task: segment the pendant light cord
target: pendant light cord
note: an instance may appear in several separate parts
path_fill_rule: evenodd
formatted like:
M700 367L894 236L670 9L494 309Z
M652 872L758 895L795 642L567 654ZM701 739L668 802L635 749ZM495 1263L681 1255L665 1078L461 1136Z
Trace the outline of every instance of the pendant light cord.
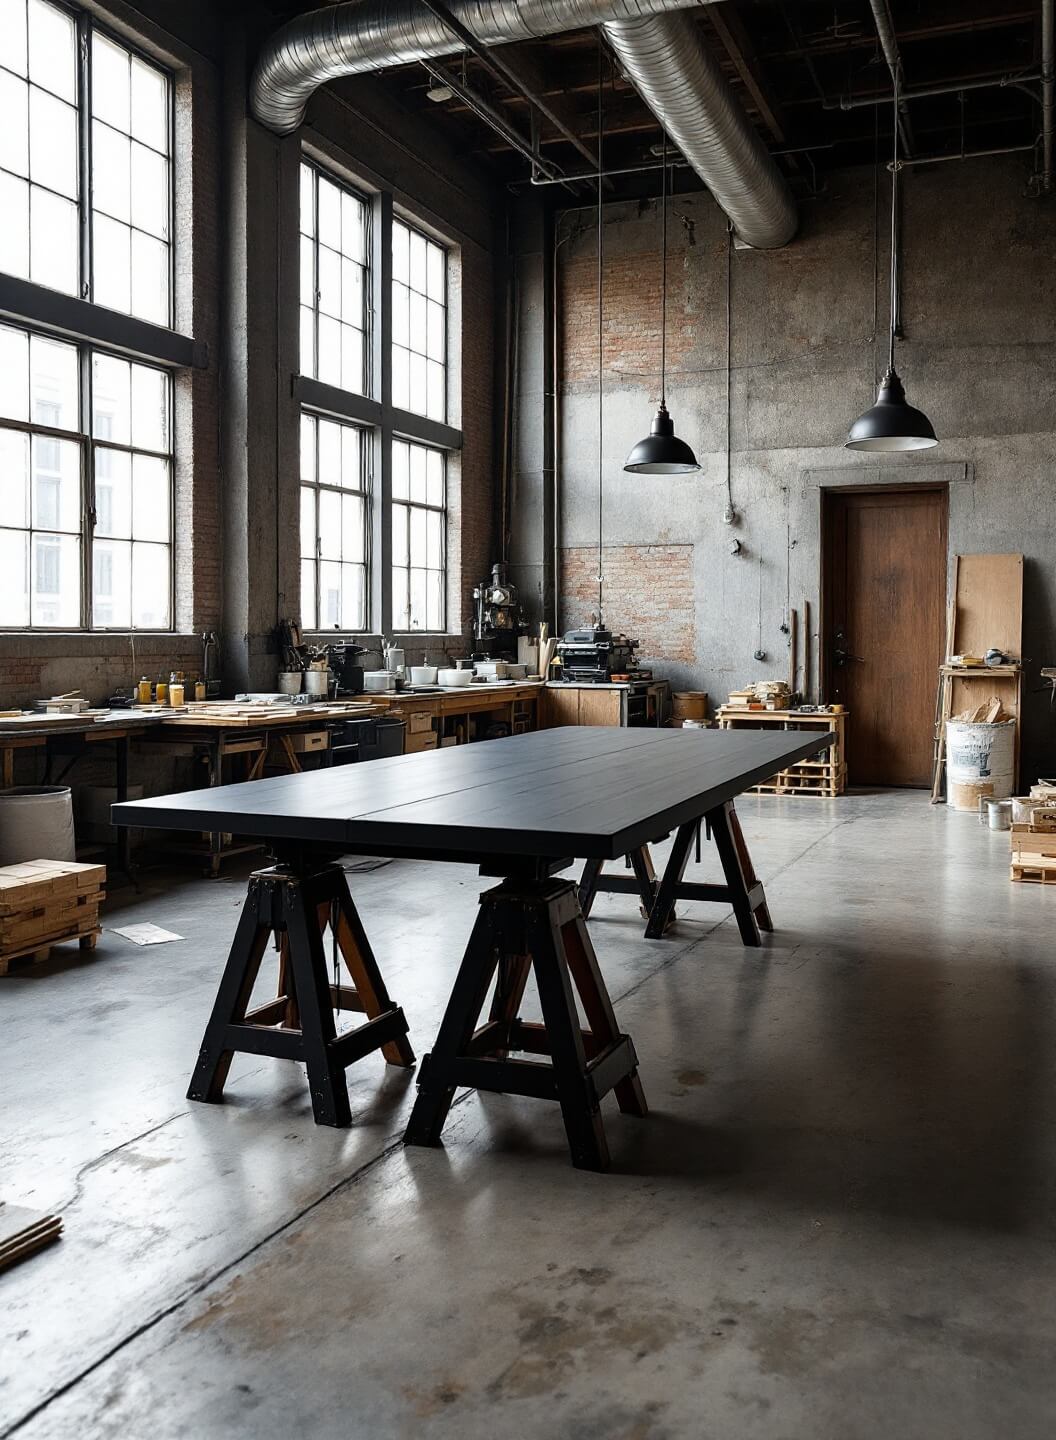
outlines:
M666 408L666 324L667 302L667 131L662 128L662 315L661 338L661 408Z
M894 83L894 150L892 170L891 244L890 305L890 325L888 370L895 372L895 337L898 309L898 249L897 236L899 153L899 79L901 67L900 61L895 67L893 79Z
M604 51L599 33L597 85L597 143L598 165L597 196L597 332L598 354L598 581L598 625L603 624L603 529L604 507L603 480L603 387L604 361L603 322L603 192L604 180L603 151L603 81Z

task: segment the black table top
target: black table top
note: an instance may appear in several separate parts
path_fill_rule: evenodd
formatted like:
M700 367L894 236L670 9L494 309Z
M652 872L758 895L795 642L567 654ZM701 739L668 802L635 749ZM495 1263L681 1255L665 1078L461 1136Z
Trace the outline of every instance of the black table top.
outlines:
M831 734L738 730L632 729L612 727L561 727L498 740L123 803L111 807L114 824L205 831L226 831L271 839L344 846L349 852L477 861L497 856L616 858L705 813L832 741Z

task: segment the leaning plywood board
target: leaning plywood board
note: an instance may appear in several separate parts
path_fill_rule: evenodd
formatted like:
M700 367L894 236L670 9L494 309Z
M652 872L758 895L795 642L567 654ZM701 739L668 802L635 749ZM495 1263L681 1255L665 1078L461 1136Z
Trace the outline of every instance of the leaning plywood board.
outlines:
M953 642L954 653L984 655L987 649L996 648L1016 659L1020 659L1022 650L1023 578L1024 557L1020 554L971 554L958 556L956 568L956 613Z

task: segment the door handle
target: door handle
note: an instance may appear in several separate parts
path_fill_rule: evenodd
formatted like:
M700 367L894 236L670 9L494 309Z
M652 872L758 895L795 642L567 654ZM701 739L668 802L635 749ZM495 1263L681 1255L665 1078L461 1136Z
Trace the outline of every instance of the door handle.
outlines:
M864 663L864 658L853 654L846 648L846 637L843 631L837 631L833 640L833 664L837 667L843 667L849 662Z

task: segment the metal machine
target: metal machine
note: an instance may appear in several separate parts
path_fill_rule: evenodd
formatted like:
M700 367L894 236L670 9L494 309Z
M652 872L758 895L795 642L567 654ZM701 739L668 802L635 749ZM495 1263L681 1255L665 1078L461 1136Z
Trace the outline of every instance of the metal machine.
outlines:
M475 658L517 659L517 640L528 628L516 587L508 581L506 564L499 562L493 566L490 580L481 583L474 588L473 597L475 603L474 642Z
M651 673L640 670L635 652L639 643L623 634L614 634L607 629L597 626L568 631L557 645L562 667L562 677L569 681L597 683L606 683L618 678L651 680Z

